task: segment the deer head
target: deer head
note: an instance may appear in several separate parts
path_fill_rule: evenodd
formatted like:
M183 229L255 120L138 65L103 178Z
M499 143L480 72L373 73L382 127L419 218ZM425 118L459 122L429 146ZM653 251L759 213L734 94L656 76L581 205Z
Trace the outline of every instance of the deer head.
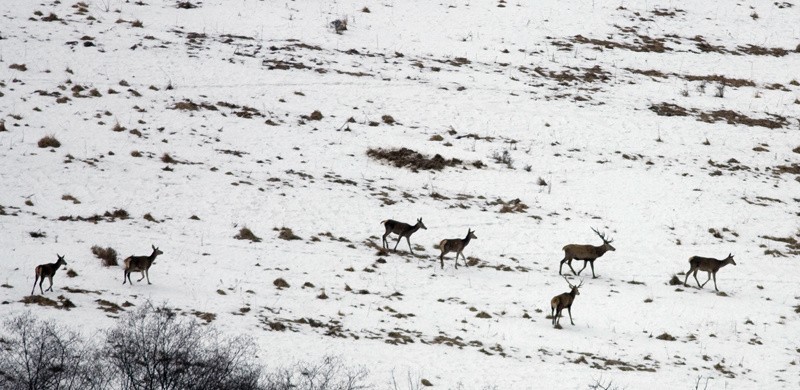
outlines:
M606 233L601 233L596 230L596 229L592 228L592 229L603 241L603 248L608 251L615 251L615 248L611 245L610 245L613 240L614 239L608 239L605 234Z
M60 256L62 255L57 254L57 260L56 264L60 264L65 265L68 263L65 260L65 256Z
M422 221L422 219L420 218L418 218L417 223L420 227L421 228L427 230L427 228Z
M579 289L582 285L583 283L582 279L578 286L575 286L571 284L569 280L565 277L564 278L565 280L568 284L571 289L571 293L574 293L574 295L580 295Z
M153 255L155 256L163 254L163 251L159 250L158 248L153 245L151 245L151 246L153 250Z
M467 238L472 239L477 239L477 238L474 234L475 232L468 228L468 231Z
M733 255L729 253L729 254L724 260L728 262L733 265L737 265L734 259L734 257Z

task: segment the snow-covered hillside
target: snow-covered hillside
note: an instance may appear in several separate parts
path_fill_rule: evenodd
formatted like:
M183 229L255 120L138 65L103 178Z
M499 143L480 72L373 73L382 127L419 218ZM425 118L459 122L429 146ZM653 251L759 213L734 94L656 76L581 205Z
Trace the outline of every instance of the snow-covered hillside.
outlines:
M743 1L349 1L26 1L0 1L0 314L5 317L29 310L86 332L107 328L129 307L157 301L203 319L227 333L252 335L267 366L334 355L369 370L368 380L379 389L426 379L436 388L579 389L608 380L620 388L797 388L800 384L800 63L800 3ZM550 325L550 298L569 289L557 270L566 244L601 244L592 227L612 237L616 248L595 261L596 280L588 269L571 281L584 283L573 307L574 327L562 318L563 330ZM150 254L152 244L163 250L150 271L150 281L123 286L121 266L104 267L90 248L111 247L124 257ZM668 284L674 274L682 281L692 255L721 258L734 253L737 265L723 267L716 276L720 291ZM384 219L413 223L421 217L427 228L410 236L416 256L400 241L397 252L380 250ZM67 258L45 299L29 297L36 264L55 262L57 252ZM455 269L452 252L440 269L438 242L464 236L471 227L477 237L463 250L472 266ZM374 156L400 147L419 153L414 162L437 155L441 170L398 166ZM261 241L235 239L245 226ZM38 147L44 136L57 138L60 147ZM346 19L347 29L336 34L332 21Z

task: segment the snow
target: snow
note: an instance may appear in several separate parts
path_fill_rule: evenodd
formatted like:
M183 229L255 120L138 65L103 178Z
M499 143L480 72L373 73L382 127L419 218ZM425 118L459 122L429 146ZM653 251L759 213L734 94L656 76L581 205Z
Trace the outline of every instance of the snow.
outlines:
M800 383L798 248L768 237L798 240L799 175L776 170L798 163L800 100L798 4L747 1L639 3L604 1L470 2L384 1L194 1L196 9L177 9L174 2L120 2L86 2L86 12L71 2L14 1L0 3L0 111L7 131L0 133L0 247L4 248L0 271L0 312L3 318L29 310L89 333L113 325L115 315L98 310L97 298L140 306L150 299L181 310L216 313L211 324L226 332L251 335L261 348L260 361L269 366L332 355L369 369L368 381L380 389L424 378L442 388L585 388L599 380L624 388L689 388L707 383L707 388L796 388ZM617 249L595 261L597 280L582 272L583 287L573 306L574 324L552 329L549 299L569 289L557 271L564 244L601 244L590 228L608 233ZM150 270L152 284L121 285L122 267L104 267L89 249L94 245L115 248L121 257L150 254L150 244L164 251ZM55 253L66 255L68 266L58 271L50 298L65 296L77 306L69 311L23 304L37 264L55 262ZM722 267L717 276L722 297L710 289L667 285L672 275L687 271L690 255L724 258L733 252L738 265ZM412 171L368 158L367 149L396 147L465 161L439 171ZM386 218L413 223L420 216L428 228L412 235L416 258L401 241L397 252L376 255ZM469 227L478 235L463 252L477 264L454 269L452 252L440 270L436 243L445 238L463 237ZM779 129L699 120L700 114L729 109L754 119L785 118ZM575 35L640 47L644 38L664 38L665 52L640 51L574 42ZM132 218L110 222L60 221L61 216L85 217L124 208ZM719 83L688 80L691 75L750 80L755 86L725 86L724 97L715 97ZM649 107L664 102L696 110L688 116L659 116ZM784 56L745 54L739 46L786 49ZM500 213L499 199L527 204L524 212ZM177 110L171 107L186 100L214 105L217 109ZM257 244L232 238L245 225L263 240ZM38 139L53 134L63 146L53 149L36 147ZM725 52L702 52L691 38L698 36ZM275 228L290 227L302 240L282 241ZM492 154L509 151L513 168L493 161ZM348 30L335 35L329 22L348 19ZM75 85L86 87L81 96L96 88L100 97L73 97ZM438 335L464 343L462 347L436 343ZM291 287L277 290L274 279L284 278ZM657 69L665 78L631 72ZM307 118L317 109L324 116L319 122ZM284 323L285 331L272 330L269 323ZM161 162L165 152L181 163ZM41 21L53 11L60 21ZM68 193L81 203L61 200ZM666 332L676 341L656 339ZM8 67L25 63L26 72ZM69 292L66 287L98 293ZM111 131L117 122L127 130ZM149 212L158 222L142 219Z

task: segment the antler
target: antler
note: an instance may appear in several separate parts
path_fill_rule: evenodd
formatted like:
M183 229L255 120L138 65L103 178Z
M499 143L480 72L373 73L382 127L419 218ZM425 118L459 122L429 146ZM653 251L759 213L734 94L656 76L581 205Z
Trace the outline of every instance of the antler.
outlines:
M580 282L578 286L576 287L579 288L582 286L582 285L584 281L582 280L580 280Z
M569 282L569 281L566 276L563 276L565 280L568 284L570 287L571 288L575 287Z
M613 242L613 239L607 239L605 233L602 233L598 232L595 228L591 228L604 242L605 243L609 243Z

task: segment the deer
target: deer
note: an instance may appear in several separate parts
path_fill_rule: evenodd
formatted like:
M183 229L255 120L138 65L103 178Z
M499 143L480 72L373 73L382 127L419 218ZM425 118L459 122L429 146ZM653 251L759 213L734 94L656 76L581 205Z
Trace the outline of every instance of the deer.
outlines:
M580 282L578 286L573 286L565 276L564 278L572 291L560 294L551 299L551 315L553 318L552 322L554 327L560 326L559 321L563 309L566 308L570 317L570 321L573 326L575 325L571 315L571 307L577 295L580 295L579 289L582 285L583 281Z
M149 277L149 270L158 255L163 254L163 252L153 245L151 245L153 251L151 255L147 256L130 256L124 260L124 269L123 286L126 282L126 279L132 285L130 277L130 272L141 272L142 276L137 282L141 282L146 276L148 284L151 284Z
M440 258L441 268L443 269L444 265L443 258L444 255L450 252L456 252L455 263L456 270L458 266L458 257L460 254L467 267L469 266L466 259L462 253L464 249L469 243L471 239L477 239L475 232L468 228L468 233L464 239L445 239L440 242L439 246L441 251Z
M713 277L715 290L719 292L716 281L716 274L719 269L728 264L736 265L733 254L729 254L725 259L721 260L697 256L693 256L689 258L690 270L686 273L686 277L684 283L684 287L689 287L687 283L689 275L693 274L699 288L703 288L706 283ZM697 271L706 271L708 274L708 279L702 285L697 278Z
M57 254L57 262L55 263L42 264L35 267L35 279L32 290L31 295L35 294L34 293L37 281L39 282L39 285L41 294L44 294L44 291L52 291L53 283L53 277L61 265L66 265L67 263L63 256ZM49 279L50 285L47 290L42 290L42 285L45 278Z
M388 249L388 245L387 236L393 233L399 235L393 251L396 251L398 245L401 239L405 237L409 246L409 250L413 256L414 253L410 243L410 236L421 228L427 230L427 228L419 217L415 225L411 225L391 219L381 221L385 228L385 232L382 238L383 248Z
M578 275L586 268L587 263L591 265L591 267L593 278L597 278L594 269L594 261L608 251L615 251L616 249L611 245L612 239L607 239L605 234L597 231L596 229L592 228L592 230L602 239L603 244L599 246L575 244L570 244L563 247L565 255L563 260L561 260L559 270L559 275L562 275L562 268L565 262L567 263L573 274ZM572 260L584 260L584 266L580 271L576 272L571 265Z

